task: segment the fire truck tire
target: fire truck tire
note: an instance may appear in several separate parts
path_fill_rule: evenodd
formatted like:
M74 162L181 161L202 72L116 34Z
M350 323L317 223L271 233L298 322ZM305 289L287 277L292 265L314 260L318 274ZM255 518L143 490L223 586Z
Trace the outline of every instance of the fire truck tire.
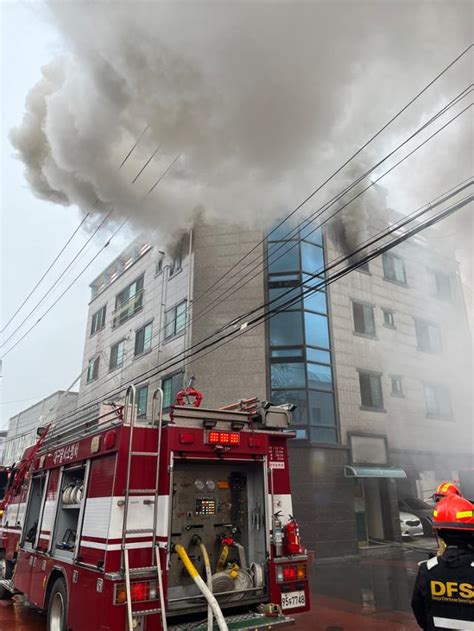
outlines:
M0 579L7 579L7 580L12 578L14 565L11 560L1 559L0 562ZM0 600L8 600L11 596L11 592L4 587L0 586Z
M47 616L47 631L66 631L67 627L67 590L65 580L62 578L58 578L53 585L49 598Z

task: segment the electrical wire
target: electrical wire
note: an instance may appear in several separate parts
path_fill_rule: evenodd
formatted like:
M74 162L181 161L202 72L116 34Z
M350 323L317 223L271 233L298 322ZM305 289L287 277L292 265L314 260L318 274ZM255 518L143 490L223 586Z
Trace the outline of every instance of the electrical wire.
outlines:
M364 179L378 168L417 135L423 131L431 124L473 91L472 84L450 102L381 160L371 167L343 190L336 195L306 219L299 224L286 235L279 237L278 241L293 240L302 228L310 225L358 185ZM261 261L249 263L238 274L245 274L245 282L241 285L242 278L238 279L234 284L225 289L200 311L192 316L195 322L209 313L224 299L228 298L255 278L258 274L248 277L252 272L267 267L270 262L274 263L290 252L297 244L293 243L288 249L284 249L287 243L281 243L268 254L268 259L265 265L265 254L261 257ZM422 147L430 141L467 111L472 105L472 103L465 108L396 163L384 173L373 181L350 200L312 229L309 233L305 233L305 239L326 224L350 204L391 172ZM281 250L285 250L278 257L271 260L272 256ZM248 271L250 265L254 266Z
M2 334L12 321L23 307L35 291L55 264L65 250L83 225L89 216L89 213L87 213L73 232L41 277L34 286L20 305L10 318L3 328L0 331Z
M339 173L389 126L398 118L437 81L453 66L473 48L472 43L454 59L419 92L394 116L381 128L361 147L340 167L334 172L321 184L275 227L267 235L228 270L215 282L211 285L199 296L195 299L195 303L205 295L211 288L215 288L226 276L249 256L254 251L268 239L268 237L281 227L284 223L298 212L303 205L307 203L310 199Z
M0 347L4 347L7 343L24 324L34 312L44 301L75 262L84 251L87 246L107 220L113 211L111 209L106 216L102 220L94 231L59 276L29 313L10 335L7 339L2 341ZM50 270L89 216L91 212L88 212L74 232L38 282L18 309L1 331L2 333L24 305L35 290ZM120 171L130 157L144 135L148 127L145 128L134 143L123 159L118 169Z
M0 347L6 346L9 341L23 326L35 311L39 308L69 270L73 264L109 218L113 211L111 209L101 221L78 252L70 262L63 270L46 292L29 312L20 323L0 345Z
M54 307L84 273L97 258L108 246L113 239L128 221L127 217L114 232L104 245L100 248L92 258L80 272L63 291L49 307L35 322L2 356L2 360L32 331Z
M1 359L3 360L8 354L12 350L34 329L68 291L105 249L109 245L112 240L130 219L130 217L127 217L107 241L66 288L43 314L3 355ZM22 323L7 339L2 346L6 344L8 341L19 329L34 311L35 307ZM93 234L91 238L94 236L101 226L108 218L113 211L112 208ZM159 180L163 179L164 175L170 170L171 166L175 164L177 159L178 155L172 162L166 170L165 173L160 176ZM60 276L51 289L56 285L61 276ZM41 300L37 307L42 302ZM88 244L86 243L84 247ZM63 276L65 272L61 275Z
M473 91L471 84L427 120L389 153L329 200L309 217L302 221L285 235L281 237L281 241L294 239L302 228L311 226L311 224L345 196L375 170L385 162L404 146ZM239 273L245 273L245 278L240 278L216 297L200 311L187 318L188 326L195 324L211 312L224 300L229 298L259 276L270 263L274 264L297 246L298 242L293 240L293 243L279 243L277 248L269 249L268 259L265 261L265 254L260 262L253 261L242 269ZM439 128L402 158L336 210L308 232L304 233L304 239L308 239L313 233L320 229L338 214L406 160L435 137L467 111L472 105L472 103L465 108ZM160 335L165 329L167 325L163 325L158 330L154 330L153 335ZM284 250L278 257L271 259L279 250ZM188 315L191 308L188 304L184 310ZM249 265L254 266L246 272Z
M365 256L327 279L319 281L318 286L311 286L295 299L268 312L261 314L237 329L235 323L243 318L235 318L209 336L161 363L157 366L134 376L130 381L138 385L163 372L167 371L186 360L197 355L204 356L202 352L209 349L209 353L217 344L219 348L230 341L239 337L272 317L311 292L319 291L322 287L330 284L364 263L376 257L429 226L445 217L440 212L440 217L432 219L416 227L411 231L402 235L386 246ZM86 409L112 396L120 394L125 389L125 385L119 390L112 390L85 404L79 409ZM352 252L338 260L337 264L344 260L349 260L357 252ZM217 339L213 339L216 335L225 331L231 325L233 329ZM400 229L400 221L389 228L391 232ZM411 219L404 219L405 223L413 220L419 216L416 212ZM463 205L472 200L472 195L463 201ZM428 208L421 212L426 212L433 206L428 203ZM377 240L385 237L384 230ZM367 242L360 247L364 250L367 246ZM257 310L261 310L266 306L264 304ZM104 385L104 380L97 387ZM320 275L321 271L314 271ZM64 419L57 419L58 423ZM291 288L290 292L295 290ZM247 317L246 313L243 317Z
M459 54L447 65L412 98L386 123L376 132L339 167L333 172L315 189L273 228L271 232L267 235L254 246L229 269L202 293L195 301L203 297L209 290L213 289L234 269L242 263L245 259L262 245L268 237L276 231L287 221L293 216L352 161L359 155L396 120L431 87L472 49L474 45L473 43L467 47Z
M78 226L49 266L46 271L27 296L6 324L0 331L2 334L25 304L45 277L49 272L65 250L74 237L90 215L89 211L83 218ZM133 152L148 129L148 126L146 126L123 159L119 167L119 171L123 167ZM95 204L98 201L97 198ZM84 247L88 244L86 243Z
M286 235L278 238L282 241L293 239L299 232L303 226L308 227L317 219L338 202L366 178L397 152L452 108L456 106L474 90L472 82L428 119L390 152L353 181L289 231ZM239 276L235 283L226 288L199 311L188 318L189 323L196 323L208 314L225 299L227 299L248 284L260 274L259 270L252 276L248 275L257 270L262 269L269 264L271 257L288 246L288 243L280 243L270 251L267 261L264 253L230 276L231 280ZM472 103L456 115L384 173L336 211L303 236L306 239L317 230L327 223L357 198L377 183L437 135L468 110ZM209 286L205 291L185 306L185 313L189 315L192 307L194 312L195 304L210 290ZM295 247L297 243L293 243L271 262L274 263L279 260ZM262 244L283 222L270 231L266 237L258 243ZM154 331L154 335L160 334L166 326L162 326L159 331ZM219 279L211 286L215 289L219 283ZM232 266L226 273L230 273L235 266ZM250 266L254 266L247 272Z

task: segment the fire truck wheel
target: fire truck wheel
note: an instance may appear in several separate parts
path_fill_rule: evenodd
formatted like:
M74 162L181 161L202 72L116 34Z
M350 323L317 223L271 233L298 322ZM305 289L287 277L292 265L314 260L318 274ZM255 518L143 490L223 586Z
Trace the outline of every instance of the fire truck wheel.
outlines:
M67 617L67 593L66 584L63 578L58 578L55 582L52 588L48 604L47 621L47 631L66 631Z
M7 579L7 580L12 578L13 570L13 564L10 560L2 559L0 561L0 579ZM0 600L5 600L11 597L11 592L4 587L0 586Z

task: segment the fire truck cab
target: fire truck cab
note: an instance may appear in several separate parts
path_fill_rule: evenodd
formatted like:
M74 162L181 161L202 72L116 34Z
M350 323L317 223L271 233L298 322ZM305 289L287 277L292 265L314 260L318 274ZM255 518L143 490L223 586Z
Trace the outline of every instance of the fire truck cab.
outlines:
M24 478L9 484L0 521L0 597L21 593L32 606L47 611L48 631L183 630L272 628L293 623L292 614L309 610L307 553L300 545L297 522L293 519L287 451L291 411L252 399L220 409L173 405L168 418L162 417L162 390L155 391L151 424L136 423L135 387L130 386L123 406L106 404L50 429L30 453Z

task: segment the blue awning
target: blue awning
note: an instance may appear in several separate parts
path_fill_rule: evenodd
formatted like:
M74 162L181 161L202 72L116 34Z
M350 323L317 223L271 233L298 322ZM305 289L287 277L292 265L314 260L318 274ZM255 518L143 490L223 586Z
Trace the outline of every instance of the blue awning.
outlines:
M346 478L407 478L407 474L402 468L394 467L371 467L353 466L346 465L344 468L344 474Z

